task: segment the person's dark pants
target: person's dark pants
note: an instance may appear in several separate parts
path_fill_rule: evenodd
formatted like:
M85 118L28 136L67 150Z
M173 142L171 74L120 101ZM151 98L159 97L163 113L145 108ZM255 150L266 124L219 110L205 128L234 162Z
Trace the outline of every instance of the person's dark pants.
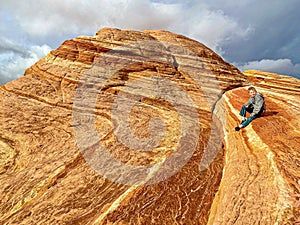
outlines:
M257 114L256 114L253 116L248 117L242 124L243 127L245 127L249 125L253 120L261 116L263 111L262 110ZM253 107L245 107L244 104L239 114L240 115L244 117L246 117L246 112L249 112L251 114L253 111Z

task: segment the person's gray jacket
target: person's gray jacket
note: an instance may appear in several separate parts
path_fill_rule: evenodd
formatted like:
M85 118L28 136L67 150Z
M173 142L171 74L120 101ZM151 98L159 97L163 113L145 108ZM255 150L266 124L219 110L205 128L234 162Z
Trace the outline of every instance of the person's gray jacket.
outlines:
M255 93L257 94L255 96L250 98L249 100L245 105L246 108L250 107L254 109L253 110L252 114L257 115L259 113L261 113L265 111L266 109L266 107L263 95L259 93Z

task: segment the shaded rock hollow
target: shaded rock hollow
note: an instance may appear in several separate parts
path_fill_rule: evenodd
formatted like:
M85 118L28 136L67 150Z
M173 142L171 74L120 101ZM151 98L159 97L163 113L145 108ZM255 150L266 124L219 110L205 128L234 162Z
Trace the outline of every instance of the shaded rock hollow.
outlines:
M1 87L0 164L1 195L0 220L2 224L259 224L293 224L299 216L299 149L299 80L273 74L251 71L243 74L204 45L183 36L164 31L149 31L139 32L105 28L92 37L82 36L66 41L26 71L24 76ZM239 133L231 131L238 123L238 110L247 98L245 86L255 84L267 98L268 116L258 119L248 128ZM99 144L105 148L105 152L127 167L116 167L112 160L103 160L98 150ZM154 136L160 136L157 143L146 143L150 150L133 148L145 140L152 140ZM151 127L152 118L159 118L159 125L163 123L163 131ZM144 168L147 173L125 172L124 168ZM90 125L95 131L97 137L87 134ZM185 94L177 95L174 89ZM121 121L122 113L126 121Z

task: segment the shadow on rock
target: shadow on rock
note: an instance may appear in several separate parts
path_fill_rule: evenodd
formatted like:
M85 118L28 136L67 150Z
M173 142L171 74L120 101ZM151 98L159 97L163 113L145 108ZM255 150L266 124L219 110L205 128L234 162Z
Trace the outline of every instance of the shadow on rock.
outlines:
M263 117L267 117L276 115L279 113L276 111L269 111L265 112L262 116Z

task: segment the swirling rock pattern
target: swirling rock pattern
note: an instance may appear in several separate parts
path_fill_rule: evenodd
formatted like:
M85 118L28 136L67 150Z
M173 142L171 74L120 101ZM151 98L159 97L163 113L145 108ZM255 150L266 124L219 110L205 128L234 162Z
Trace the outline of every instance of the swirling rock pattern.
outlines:
M299 81L291 78L257 72L243 74L204 45L183 36L164 31L147 31L141 32L104 28L93 37L81 36L65 42L31 67L27 69L23 77L0 87L1 103L0 126L0 224L7 224L275 224L291 224L298 219L297 199L299 194L299 154L297 146L299 142L299 106L298 100ZM246 91L242 87L255 83L267 96L269 116L257 119L248 129L240 133L231 132L237 121L237 110L246 98ZM124 182L124 172L107 161L90 161L100 142L106 152L117 161L132 167L152 168L146 178L136 179L135 183ZM87 145L92 143L92 138L85 132L78 136L76 129L86 126L92 115L94 116L91 124L97 133L98 143L83 150L78 144L83 136ZM127 117L127 132L118 134L121 122L114 110L131 100L135 100ZM145 152L131 147L133 140L144 140L155 135L160 137L159 142ZM193 103L186 100L169 102L175 95L173 85L180 89ZM78 103L78 89L84 84L90 91L82 105ZM155 118L164 126L162 131L150 126ZM74 109L84 113L80 120L74 120ZM98 166L107 167L105 175L94 169ZM157 94L152 82L163 86ZM159 182L151 182L158 173L163 179ZM87 102L93 93L97 93L95 102ZM161 171L176 171L170 177ZM182 120L191 125L183 129ZM182 158L180 145L187 154ZM108 69L114 72L105 78ZM197 113L196 117L190 116L193 111ZM165 79L172 83L162 83Z

